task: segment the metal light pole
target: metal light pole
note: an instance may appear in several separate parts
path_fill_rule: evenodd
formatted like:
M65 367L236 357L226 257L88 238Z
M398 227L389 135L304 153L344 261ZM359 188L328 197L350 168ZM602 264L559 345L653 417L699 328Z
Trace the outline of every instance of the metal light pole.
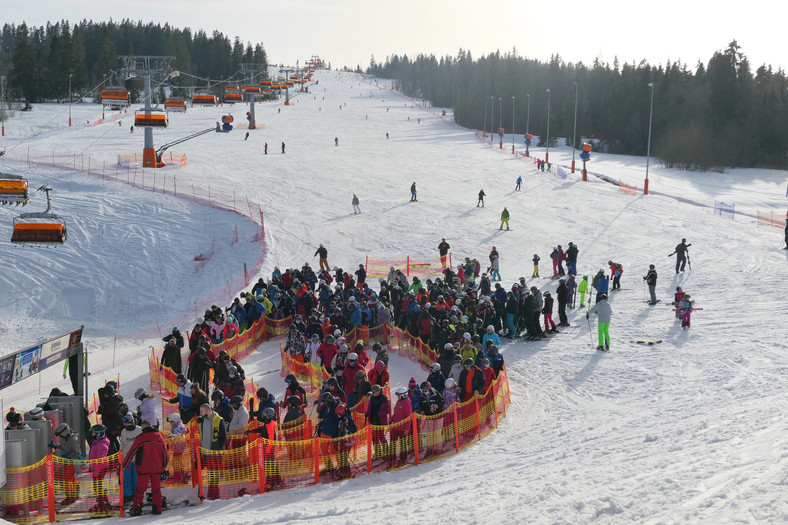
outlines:
M654 89L654 83L649 83L648 85L651 89L650 115L649 120L649 127L647 147L647 153L646 176L644 186L644 195L648 195L648 177L650 154L650 147L651 135L652 123L653 111Z
M549 134L550 112L550 106L551 94L550 89L547 89L548 99L547 123L547 133L546 148L545 163L549 163Z
M530 126L530 94L526 94L527 98L527 110L526 133L526 157L529 157L529 153L530 139L528 138Z
M492 145L494 133L494 96L491 96L491 134L490 132L491 145Z
M69 82L69 127L71 127L72 123L71 111L72 97L72 82L71 80L73 76L73 74L69 74L68 78Z
M575 98L574 121L574 126L572 147L573 153L572 161L571 166L571 173L575 173L575 154L576 134L577 114L578 92L578 86L577 82L573 82L576 91Z
M3 111L2 106L5 105L5 82L6 76L0 76L0 111ZM5 136L4 129L4 118L0 118L0 136Z
M499 149L502 149L503 138L503 134L502 111L502 100L499 96L498 101L499 99L499 126L501 131L499 131L500 135L500 144Z
M512 96L512 153L514 156L515 152L515 96Z
M483 128L483 135L482 139L486 138L486 123L487 113L486 100L486 96L484 97L485 105L484 121Z
M106 79L107 75L105 72L103 75L104 79L102 83L102 89L105 89L106 87ZM105 113L104 111L105 105L103 99L102 100L102 121L105 117Z

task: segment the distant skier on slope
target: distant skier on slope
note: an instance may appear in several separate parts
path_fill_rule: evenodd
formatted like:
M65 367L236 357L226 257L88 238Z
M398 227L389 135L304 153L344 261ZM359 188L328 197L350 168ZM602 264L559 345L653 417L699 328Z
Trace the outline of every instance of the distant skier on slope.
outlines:
M657 300L655 291L658 278L654 263L649 265L649 270L643 278L648 286L650 294L651 301L648 303L651 305L656 305L658 301Z
M521 191L521 189L522 177L520 176L519 175L516 181L516 186L514 191Z
M281 144L281 153L284 154L285 154L285 144L283 141Z
M506 226L506 230L509 230L509 214L508 210L505 206L501 214L501 224L499 228L499 231L503 229L504 223Z
M676 247L673 253L669 254L669 257L675 254L677 256L676 265L676 275L679 271L684 272L685 267L687 260L688 252L688 248L692 244L686 244L686 240L684 237L681 242Z
M417 202L417 193L415 180L412 184L410 189L411 193L411 202Z
M359 198L354 194L353 196L352 203L354 211L354 214L360 214L361 212L359 204Z
M478 198L477 207L484 207L484 198L486 195L483 189L481 189L478 195Z

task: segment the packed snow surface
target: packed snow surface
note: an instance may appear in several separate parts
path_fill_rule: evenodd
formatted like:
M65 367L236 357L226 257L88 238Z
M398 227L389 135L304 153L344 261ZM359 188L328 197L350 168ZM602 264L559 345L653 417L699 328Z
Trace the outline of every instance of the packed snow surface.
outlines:
M577 173L564 177L538 172L531 160L511 155L511 136L485 143L434 108L424 108L372 79L320 70L308 94L298 94L291 105L271 103L256 105L258 128L245 140L245 106L195 107L170 117L170 127L154 134L158 145L215 125L223 113L233 113L237 127L229 134L210 133L173 148L188 155L188 166L176 172L182 182L236 192L260 203L265 214L266 248L262 277L274 268L318 264L313 254L320 242L329 249L329 264L351 271L370 258L436 257L441 237L451 243L454 265L467 255L485 262L492 245L498 248L505 288L521 276L542 290L555 290L555 281L531 278L533 253L542 256L541 275L548 276L551 247L575 242L579 247L578 274L593 275L611 259L623 265L622 290L612 293L611 352L596 352L595 318L587 322L582 309L569 312L570 326L548 341L504 344L513 402L499 427L478 444L442 461L352 480L169 511L145 523L426 523L779 523L788 521L787 347L788 309L782 284L788 255L782 248L782 232L739 215L732 220L664 195L630 196L594 176L584 184ZM125 338L194 308L193 303L257 260L256 226L234 214L81 174L5 161L0 167L28 176L32 188L47 182L53 187L53 210L69 220L69 243L57 248L11 246L11 220L22 209L3 209L0 341L5 354L83 324L94 365L91 390L119 373L124 396L147 384L147 349L156 339ZM74 104L74 127L67 128L67 106L42 104L7 121L1 148L84 154L113 165L118 155L142 150L142 130L130 135L131 112L97 127L86 123L102 116L97 104ZM650 190L707 204L717 200L737 204L737 211L773 210L785 215L785 171L741 170L702 174L665 169L651 158ZM592 153L589 171L642 186L646 159ZM244 362L250 376L281 398L277 342L269 342ZM669 304L676 286L682 286L696 302L690 330L681 330ZM671 253L683 236L691 244L691 269L675 275ZM657 265L659 305L648 306L643 279L649 264ZM410 364L392 361L394 386L425 375ZM193 260L215 236L222 250L198 273ZM573 156L562 140L550 153L550 162L567 167ZM511 211L511 232L497 228L504 205ZM4 398L21 405L36 401L38 393L22 398L3 391ZM647 347L630 342L639 338L661 338L663 343ZM43 374L43 389L57 384L58 374ZM352 194L359 196L362 215L352 215ZM486 191L486 208L475 207L479 189ZM409 203L411 182L418 186L418 203ZM229 243L236 224L243 243ZM41 195L24 211L40 211ZM517 176L523 176L522 192L513 192ZM544 157L544 148L531 147L531 156ZM517 135L517 151L524 152L522 135Z

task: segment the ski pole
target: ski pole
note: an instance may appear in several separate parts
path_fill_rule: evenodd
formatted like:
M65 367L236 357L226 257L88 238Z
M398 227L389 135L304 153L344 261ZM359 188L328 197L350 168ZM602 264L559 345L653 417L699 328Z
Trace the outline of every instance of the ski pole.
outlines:
M691 265L690 258L688 250L686 253L687 257L687 262L689 270L691 271Z
M591 342L592 347L593 345L593 334L591 333L590 320L588 315L587 313L586 317L589 330L589 334Z

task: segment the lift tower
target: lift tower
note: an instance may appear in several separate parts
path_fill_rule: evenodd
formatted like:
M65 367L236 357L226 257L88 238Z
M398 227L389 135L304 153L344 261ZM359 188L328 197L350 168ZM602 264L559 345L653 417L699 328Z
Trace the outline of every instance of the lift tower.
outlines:
M283 72L285 80L286 98L284 105L289 105L289 87L286 83L290 82L289 74L297 71L297 69L289 68L283 68L279 70L280 75Z
M264 65L255 63L242 63L241 66L242 70L250 75L249 80L251 86L259 85L254 80L257 73L264 71ZM255 109L254 105L255 99L255 92L249 92L249 129L255 129Z
M164 81L174 73L170 64L176 58L173 56L119 56L123 63L123 72L125 79L135 76L144 78L144 114L151 115L151 99L152 95L151 84L151 76ZM153 142L153 131L152 126L145 126L144 133L143 167L154 168L158 166Z

